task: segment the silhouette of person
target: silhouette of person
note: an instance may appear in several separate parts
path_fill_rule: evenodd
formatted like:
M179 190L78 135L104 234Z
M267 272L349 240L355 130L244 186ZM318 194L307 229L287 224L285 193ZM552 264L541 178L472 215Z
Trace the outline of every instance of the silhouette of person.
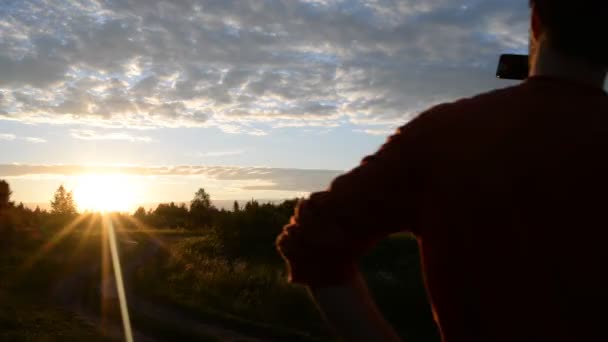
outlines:
M608 247L608 160L608 97L603 89L608 63L606 1L531 0L530 75L522 84L431 108L401 128L373 155L366 157L358 167L334 180L328 190L316 193L300 203L292 220L277 239L277 248L287 262L290 282L307 285L313 298L336 333L349 341L397 341L399 337L384 319L371 298L357 265L358 258L391 233L408 230L418 238L426 288L443 341L608 341L608 330L604 327L608 302Z

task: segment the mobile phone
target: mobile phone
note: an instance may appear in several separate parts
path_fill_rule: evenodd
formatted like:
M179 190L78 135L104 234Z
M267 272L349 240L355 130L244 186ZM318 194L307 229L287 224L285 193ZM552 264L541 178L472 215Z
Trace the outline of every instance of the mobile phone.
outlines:
M500 56L498 68L496 74L497 78L503 79L518 80L523 80L527 78L529 74L529 55L504 54Z

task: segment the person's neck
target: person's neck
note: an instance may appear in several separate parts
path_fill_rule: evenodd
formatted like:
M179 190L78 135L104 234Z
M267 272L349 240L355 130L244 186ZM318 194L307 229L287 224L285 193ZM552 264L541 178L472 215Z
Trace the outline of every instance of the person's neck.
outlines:
M566 56L556 51L550 45L547 41L542 41L536 53L536 58L531 67L530 76L546 76L566 79L586 84L603 89L607 73L606 69L589 64L584 61L577 58Z

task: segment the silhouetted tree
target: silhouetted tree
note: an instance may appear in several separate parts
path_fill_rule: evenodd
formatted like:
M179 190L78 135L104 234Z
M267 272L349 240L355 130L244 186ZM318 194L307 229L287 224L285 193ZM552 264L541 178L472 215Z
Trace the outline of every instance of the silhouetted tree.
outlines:
M188 210L185 204L177 205L173 202L169 204L159 204L153 213L153 218L152 218L154 226L161 228L165 227L170 228L186 227L188 219Z
M10 200L11 191L8 183L4 180L0 180L0 247L8 246L12 243L14 232L14 216L12 212L12 206Z
M11 206L11 195L12 193L11 188L6 181L2 180L0 180L0 209L5 208L7 208Z
M195 194L194 198L191 202L190 208L191 212L194 209L210 209L212 206L210 197L208 193L202 188L200 188Z
M133 215L133 216L141 221L145 221L147 215L146 210L142 207L140 206L135 212Z
M243 209L236 211L217 212L215 221L211 228L212 235L220 241L224 252L228 255L236 256L249 260L262 260L275 263L281 262L274 247L274 243L276 238L293 213L297 200L291 200L276 204L270 203L262 204L253 199L244 205Z
M252 200L246 203L245 206L245 211L252 211L258 209L260 205L259 204L256 200L252 199Z
M212 223L214 214L216 211L211 202L210 195L201 187L195 194L194 198L191 202L190 209L191 225L194 227L203 227L210 226Z
M10 203L10 197L12 193L9 184L5 181L4 180L0 180L0 214L5 213L7 212L9 207L11 206Z
M2 180L0 180L0 210L8 208L10 205L10 197L12 193L9 185L6 181Z
M238 201L234 201L233 206L233 210L236 214L237 213L240 211L240 207Z
M66 190L62 184L54 194L54 198L51 202L51 213L61 215L73 215L77 213L77 212L73 197L73 193Z

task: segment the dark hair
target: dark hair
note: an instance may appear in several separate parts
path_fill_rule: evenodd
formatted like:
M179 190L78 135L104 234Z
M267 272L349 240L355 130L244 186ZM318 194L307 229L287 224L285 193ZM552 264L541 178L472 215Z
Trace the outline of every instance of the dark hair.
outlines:
M604 67L608 67L608 46L606 40L608 36L608 27L605 22L608 14L608 0L530 0L530 5L534 6L547 33L547 37L557 50L565 54L583 58L593 64Z

